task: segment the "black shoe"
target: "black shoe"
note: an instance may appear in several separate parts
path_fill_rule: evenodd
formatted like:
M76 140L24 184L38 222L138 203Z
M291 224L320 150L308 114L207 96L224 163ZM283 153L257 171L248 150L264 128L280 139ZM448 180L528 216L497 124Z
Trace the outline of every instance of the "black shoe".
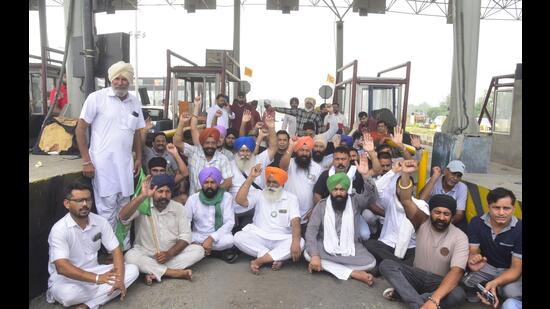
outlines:
M238 259L239 255L237 251L232 249L228 249L223 251L222 258L224 261L230 264L234 263L237 259Z

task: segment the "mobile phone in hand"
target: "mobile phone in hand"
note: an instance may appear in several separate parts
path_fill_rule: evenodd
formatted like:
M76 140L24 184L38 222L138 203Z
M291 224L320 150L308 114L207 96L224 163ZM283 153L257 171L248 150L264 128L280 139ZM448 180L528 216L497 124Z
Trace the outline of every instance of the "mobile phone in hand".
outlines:
M491 305L494 305L496 303L496 299L495 297L490 291L486 290L485 290L484 286L479 283L478 282L477 287L478 289L483 296L489 301Z

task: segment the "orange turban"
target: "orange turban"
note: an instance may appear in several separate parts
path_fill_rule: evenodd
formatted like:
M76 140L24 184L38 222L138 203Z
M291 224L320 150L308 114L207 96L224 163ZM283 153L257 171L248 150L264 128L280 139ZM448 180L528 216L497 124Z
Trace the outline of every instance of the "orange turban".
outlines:
M218 129L214 128L206 128L201 131L199 138L201 145L205 142L208 137L212 137L217 141L218 141L220 137L220 133Z
M309 136L305 136L301 137L297 140L295 145L293 151L296 152L301 149L302 149L303 145L305 144L310 151L313 149L313 139Z
M282 169L276 167L268 166L265 170L265 174L266 180L268 179L270 175L274 175L273 176L278 183L282 186L287 182L288 176L287 172Z

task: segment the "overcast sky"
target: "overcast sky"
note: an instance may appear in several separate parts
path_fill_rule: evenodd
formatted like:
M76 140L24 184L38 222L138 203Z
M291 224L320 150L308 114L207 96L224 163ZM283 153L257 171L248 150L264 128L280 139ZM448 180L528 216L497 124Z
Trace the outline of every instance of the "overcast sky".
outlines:
M298 97L302 106L304 97L315 96L319 103L318 88L326 82L327 74L335 75L336 17L327 7L317 8L300 7L299 11L283 14L279 11L267 11L264 6L245 6L241 10L241 65L253 68L253 78L243 77L253 84L248 99L269 98L287 101L294 96ZM452 61L452 25L443 17L417 16L387 12L383 14L369 14L366 18L350 11L344 18L344 64L358 59L358 76L374 76L379 71L408 61L412 61L409 104L427 103L437 106L450 92ZM189 14L181 7L164 7L142 7L138 13L138 30L147 34L138 40L139 77L164 77L166 73L166 49L168 48L200 65L205 64L205 49L233 49L233 7L219 7L215 10L198 10L193 14ZM481 20L476 98L487 88L492 76L514 73L516 64L522 62L522 21ZM135 11L117 11L114 15L96 14L96 26L99 33L135 31ZM47 7L49 47L62 49L65 41L63 11L62 7ZM29 49L31 54L39 55L40 42L37 11L29 11ZM131 62L135 65L135 39L131 38Z

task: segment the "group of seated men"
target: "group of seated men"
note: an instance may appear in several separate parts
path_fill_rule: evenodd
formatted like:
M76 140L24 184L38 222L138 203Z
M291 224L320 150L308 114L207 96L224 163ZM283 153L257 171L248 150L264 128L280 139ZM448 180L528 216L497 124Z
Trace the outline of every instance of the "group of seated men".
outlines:
M377 121L375 131L370 131L368 123L371 119L362 111L359 121L348 134L335 134L335 127L324 132L309 121L302 122L302 136L291 137L285 130L275 132L274 117L268 115L254 125L251 134L242 136L252 118L251 112L243 108L238 130L227 123L236 116L222 103L209 128L199 130L197 118L201 107L201 100L196 98L192 115L182 114L173 143L168 143L162 133L155 134L152 145L144 150L144 166L148 175L141 177L133 199L117 213L119 223L114 231L105 219L91 212L92 190L86 183L76 182L67 187L63 203L70 212L54 225L49 236L50 254L47 300L67 306L76 305L82 308L95 308L120 294L122 298L141 272L147 285L165 278L192 279L191 267L206 256L218 257L232 264L241 252L253 257L248 268L257 275L265 263L278 271L286 260L299 261L303 252L309 273L327 271L343 281L352 278L371 286L380 274L393 286L382 294L387 300L400 300L413 308L445 308L476 300L495 307L505 299L504 308L521 305L522 289L521 221L514 216L515 195L505 188L494 188L487 196L488 212L472 219L464 231L455 225L466 222L464 214L467 190L461 179L466 167L460 160L451 161L444 169L432 167L433 174L416 199L413 175L417 170L421 152L419 137L412 136L411 142L416 151L413 155L403 142L403 131L400 127L388 128L384 121ZM280 112L317 121L320 116L312 109L310 99L308 108L275 109ZM98 264L97 257L101 244L112 256L112 265ZM123 253L124 241L132 223L135 235L132 248ZM188 123L191 136L185 137L184 128ZM218 118L230 128L219 125ZM485 289L476 290L479 282Z

